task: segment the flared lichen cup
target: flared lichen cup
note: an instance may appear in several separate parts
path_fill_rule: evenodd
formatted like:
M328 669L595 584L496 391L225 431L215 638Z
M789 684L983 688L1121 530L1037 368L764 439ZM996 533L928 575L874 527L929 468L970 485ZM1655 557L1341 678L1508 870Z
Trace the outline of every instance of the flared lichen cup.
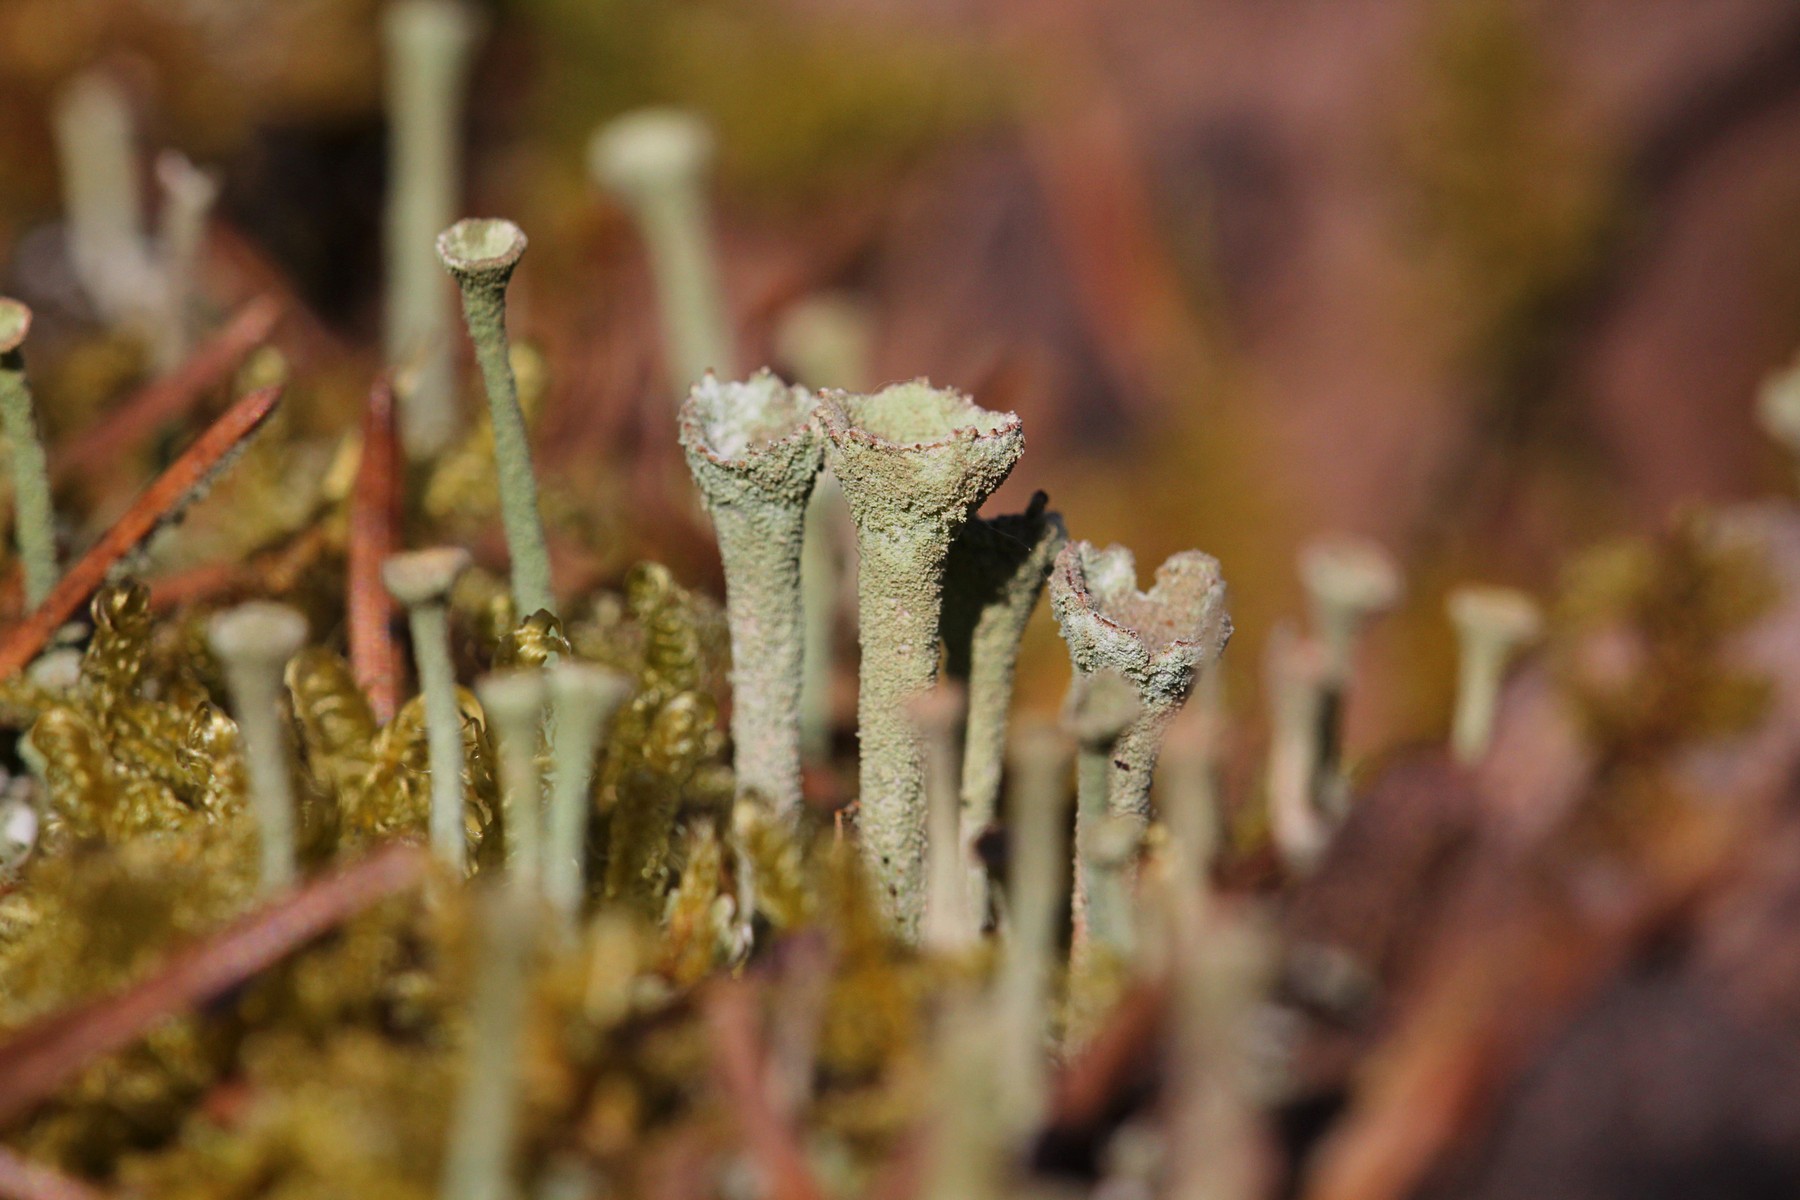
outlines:
M764 371L745 382L721 382L709 374L693 388L679 411L679 435L692 475L715 526L725 572L732 651L733 733L738 794L760 796L778 811L793 812L801 798L800 694L803 681L804 630L801 567L807 505L823 461L823 438L811 418L817 397Z
M1134 556L1121 545L1100 549L1085 541L1074 541L1060 551L1048 582L1052 609L1078 675L1085 679L1110 669L1119 673L1135 687L1143 709L1117 741L1107 804L1112 813L1148 818L1150 784L1166 727L1191 693L1199 671L1219 657L1233 631L1226 609L1226 589L1216 559L1197 551L1180 552L1161 564L1149 591L1139 591Z
M979 505L1004 480L1023 452L1023 431L1017 414L984 410L966 395L915 380L865 395L827 393L816 412L830 463L856 524L859 555L859 631L862 653L859 686L860 844L901 934L915 938L923 908L926 819L923 752L907 715L907 702L935 682L941 648L940 621L945 563L953 537Z

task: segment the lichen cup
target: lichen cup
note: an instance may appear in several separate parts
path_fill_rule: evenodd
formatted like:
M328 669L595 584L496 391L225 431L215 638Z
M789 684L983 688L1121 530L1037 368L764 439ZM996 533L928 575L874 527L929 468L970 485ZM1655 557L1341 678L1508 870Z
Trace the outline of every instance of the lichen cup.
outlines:
M823 441L811 417L817 398L807 389L789 386L765 370L744 382L721 382L708 373L692 390L679 411L679 435L691 471L716 530L726 577L728 621L732 646L733 734L738 793L759 795L780 813L796 810L801 800L800 696L803 682L804 629L801 566L807 505L823 462Z
M906 712L908 702L935 682L941 649L940 621L945 563L953 537L983 500L1004 480L1024 450L1019 416L985 410L963 394L914 380L865 395L828 392L816 412L831 470L838 479L857 528L859 632L862 654L859 684L860 834L864 854L900 934L916 938L924 905L926 817L923 752Z

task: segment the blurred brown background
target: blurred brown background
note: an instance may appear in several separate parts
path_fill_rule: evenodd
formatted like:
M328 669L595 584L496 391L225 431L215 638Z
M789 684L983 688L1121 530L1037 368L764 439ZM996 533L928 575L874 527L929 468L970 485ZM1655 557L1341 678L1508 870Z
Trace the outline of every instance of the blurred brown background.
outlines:
M1755 433L1750 404L1758 379L1800 345L1800 3L1783 0L512 0L491 5L468 121L468 212L514 216L533 238L515 289L514 329L544 349L552 383L538 432L547 471L628 511L674 444L642 249L625 215L585 181L581 148L596 123L643 102L676 102L708 113L721 133L717 218L745 370L765 362L783 309L822 288L859 294L877 315L874 373L883 380L923 375L1023 413L1032 448L997 506L1045 487L1077 537L1131 544L1145 573L1168 552L1195 545L1222 558L1239 621L1234 671L1252 677L1269 621L1298 606L1292 555L1305 536L1343 529L1379 538L1409 566L1409 605L1373 639L1370 684L1352 709L1352 745L1443 728L1450 652L1441 591L1462 577L1545 585L1565 550L1607 532L1656 523L1678 501L1734 499L1785 485L1779 457ZM0 0L0 280L16 293L34 288L32 240L59 217L47 102L76 70L102 62L130 84L147 146L175 146L226 175L219 232L284 276L341 353L374 369L378 340L384 132L375 0ZM700 580L718 568L679 530L620 529ZM1025 686L1050 701L1067 670L1042 618Z

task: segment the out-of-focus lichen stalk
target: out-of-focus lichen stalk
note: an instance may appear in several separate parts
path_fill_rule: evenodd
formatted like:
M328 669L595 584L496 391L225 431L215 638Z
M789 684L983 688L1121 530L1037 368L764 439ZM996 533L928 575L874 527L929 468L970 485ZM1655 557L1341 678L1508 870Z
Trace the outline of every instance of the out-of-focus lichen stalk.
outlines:
M1174 866L1196 885L1205 877L1218 845L1221 820L1216 773L1223 712L1222 696L1223 674L1217 663L1201 672L1192 697L1168 728L1155 786L1156 811L1170 839Z
M574 927L586 889L585 847L588 819L592 810L592 781L595 754L602 734L621 705L629 699L633 685L629 677L617 671L563 659L547 669L553 723L556 729L546 836L543 885L546 897L568 927Z
M393 556L383 565L382 578L390 594L406 609L425 715L431 785L429 832L434 854L458 872L465 869L466 839L464 812L464 742L448 626L448 599L455 582L470 565L469 552L457 547L436 547Z
M1066 831L1070 753L1068 739L1047 723L1023 726L1013 738L1010 760L1013 781L1007 814L1009 875L1006 933L996 989L999 1107L1015 1137L1037 1127L1047 1106L1047 1046L1050 992L1060 900L1070 875Z
M93 69L74 78L55 99L53 122L62 179L68 248L75 275L100 316L110 323L146 322L156 305L157 273L147 250L130 106L119 84L103 71Z
M1091 938L1118 950L1122 931L1129 927L1128 916L1115 910L1130 903L1129 892L1108 886L1117 873L1110 875L1101 833L1112 811L1110 801L1116 760L1123 739L1143 715L1143 705L1132 682L1116 669L1102 668L1091 674L1077 674L1065 703L1064 724L1077 743L1076 869L1073 902L1077 954L1083 953ZM1127 818L1141 823L1144 817L1135 814Z
M395 371L401 408L401 435L408 457L416 461L437 456L455 440L463 423L456 402L450 306L430 250L433 237L453 219L461 188L459 127L471 55L479 31L476 16L461 0L400 0L387 6L383 18L390 143L390 181L385 214L386 310L385 346L389 366Z
M1050 577L1051 606L1078 675L1111 669L1131 682L1143 707L1114 750L1108 810L1147 821L1150 810L1150 786L1165 730L1192 690L1197 674L1219 658L1232 632L1225 606L1225 587L1215 558L1193 550L1174 555L1159 567L1151 590L1138 592L1135 563L1129 550L1118 545L1101 550L1082 540L1068 544L1058 555Z
M832 686L837 658L836 635L846 605L840 604L843 583L854 569L854 537L847 507L834 475L823 469L807 508L801 570L805 630L801 700L801 742L805 758L822 762L830 756L832 727ZM814 389L866 390L872 378L869 366L874 323L865 306L847 294L827 293L802 300L785 311L775 331L776 357L790 368L800 383Z
M1303 546L1298 559L1299 573L1308 597L1313 632L1324 650L1326 673L1323 685L1315 787L1318 800L1328 811L1340 814L1347 799L1347 785L1340 771L1344 711L1360 636L1371 619L1393 608L1403 590L1400 572L1392 558L1379 544L1356 537L1335 536L1316 539Z
M1787 366L1769 375L1759 388L1756 407L1758 421L1765 433L1787 451L1795 466L1800 467L1800 355Z
M914 380L871 395L827 394L818 410L831 466L841 485L856 525L859 556L859 631L862 653L859 684L860 790L860 844L889 913L903 937L916 938L924 904L925 802L922 752L906 714L907 702L935 682L940 654L943 573L951 541L976 507L1002 482L1024 450L1018 415L984 410L966 396Z
M1269 705L1270 746L1265 785L1272 837L1279 855L1292 873L1304 874L1315 864L1330 837L1331 827L1317 805L1318 766L1326 689L1331 670L1325 649L1284 623L1273 630L1266 649L1265 690Z
M508 353L505 298L508 282L528 242L520 227L507 220L471 219L458 222L440 234L436 242L438 257L460 287L465 322L473 342L489 402L502 520L511 560L511 586L518 613L524 617L540 611L556 612L547 546L538 504L538 492L525 422Z
M51 591L58 577L52 497L46 453L41 441L23 363L22 347L33 317L26 304L0 296L0 425L7 438L14 507L15 535L23 571L26 608L35 609Z
M969 948L979 937L980 925L975 922L967 896L968 872L965 866L965 841L961 831L957 778L957 742L965 711L965 691L960 684L944 681L913 698L908 708L924 751L927 799L927 891L920 943L930 949L951 954Z
M972 518L953 541L946 567L943 619L947 674L967 682L968 712L961 777L962 834L969 879L969 901L979 927L989 907L987 873L973 853L973 842L995 819L1020 642L1056 555L1068 539L1060 514L1046 512L1047 496L1038 491L1024 512L988 519Z
M933 1094L936 1099L922 1184L917 1191L921 1200L997 1200L1009 1194L1004 1182L1008 1156L1006 1115L1000 1107L995 1067L994 1011L973 996L959 994L951 996L940 1014L934 1048Z
M162 303L153 348L153 363L159 371L168 372L186 360L195 342L198 272L209 217L221 187L216 174L195 166L181 153L167 150L157 156L155 171L162 197L159 218L157 259L162 281Z
M537 760L545 706L545 685L541 669L492 672L477 681L476 692L490 723L500 767L506 868L515 888L538 894L542 853L543 798Z
M680 410L679 434L691 472L714 524L725 570L731 647L732 727L738 793L759 795L778 812L793 812L801 802L800 700L804 649L801 562L807 504L823 459L823 441L811 419L814 397L807 389L788 386L765 370L743 383L721 383L709 374L694 386Z
M472 1001L464 1071L453 1112L439 1189L440 1200L508 1200L516 1194L511 1180L523 1080L521 1048L529 996L529 965L536 941L534 915L537 896L519 887L500 887L480 898L480 957Z
M288 722L282 713L283 672L288 660L304 645L308 627L305 618L292 607L267 601L252 601L215 615L208 626L208 642L223 671L230 695L232 714L240 730L249 777L251 806L258 823L260 846L260 886L265 893L290 887L297 875L295 798L291 773Z
M1459 649L1457 688L1452 731L1452 753L1459 762L1472 765L1486 754L1493 732L1502 680L1508 663L1519 648L1537 637L1542 628L1542 615L1533 600L1524 593L1508 588L1468 586L1453 590L1447 598L1446 612L1456 631Z
M723 302L710 230L706 190L715 153L714 137L704 120L695 114L673 108L651 108L625 114L598 130L590 143L588 161L591 175L630 209L645 239L656 283L668 353L668 367L679 396L711 370L729 375L735 371L735 354Z
M1272 957L1268 936L1254 913L1228 912L1213 904L1205 890L1194 887L1184 867L1165 854L1146 871L1144 891L1161 939L1156 956L1163 961L1169 987L1169 1012L1163 1174L1167 1195L1174 1200L1244 1200L1269 1194L1271 1156L1252 1092L1252 1066L1246 1049L1257 1042L1251 1027L1260 997L1267 996Z

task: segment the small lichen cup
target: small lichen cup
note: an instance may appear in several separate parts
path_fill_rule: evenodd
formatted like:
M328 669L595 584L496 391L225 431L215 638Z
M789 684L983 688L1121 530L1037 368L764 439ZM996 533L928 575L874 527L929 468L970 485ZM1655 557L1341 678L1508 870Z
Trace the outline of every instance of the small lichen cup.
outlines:
M926 814L923 752L906 711L908 702L935 682L941 649L940 622L945 564L953 537L983 500L1005 479L1023 451L1023 431L1017 414L987 411L963 394L915 380L868 395L827 392L816 412L831 469L840 483L857 529L859 634L862 652L859 686L860 765L860 845L898 931L909 940L917 936L924 905Z
M728 621L731 635L732 730L738 795L759 795L778 812L794 812L801 800L800 698L803 685L805 631L801 571L808 502L823 461L823 440L811 418L817 399L803 387L790 387L765 370L742 383L721 382L709 374L693 388L679 411L679 435L691 472L715 527L725 571Z
M1150 810L1150 785L1165 730L1191 692L1199 672L1219 658L1233 630L1226 608L1226 590L1216 559L1195 550L1177 554L1161 564L1149 592L1139 591L1132 552L1119 545L1101 550L1082 540L1069 543L1058 555L1049 580L1051 605L1077 674L1087 676L1106 670L1116 671L1135 686L1142 709L1118 740L1107 799L1110 812L1147 820Z
M1539 637L1544 619L1537 604L1525 593L1509 588L1470 585L1454 589L1446 600L1446 612L1458 635L1459 655L1456 703L1452 729L1453 757L1467 765L1478 761L1485 755L1491 740L1502 680L1508 663L1519 648Z

